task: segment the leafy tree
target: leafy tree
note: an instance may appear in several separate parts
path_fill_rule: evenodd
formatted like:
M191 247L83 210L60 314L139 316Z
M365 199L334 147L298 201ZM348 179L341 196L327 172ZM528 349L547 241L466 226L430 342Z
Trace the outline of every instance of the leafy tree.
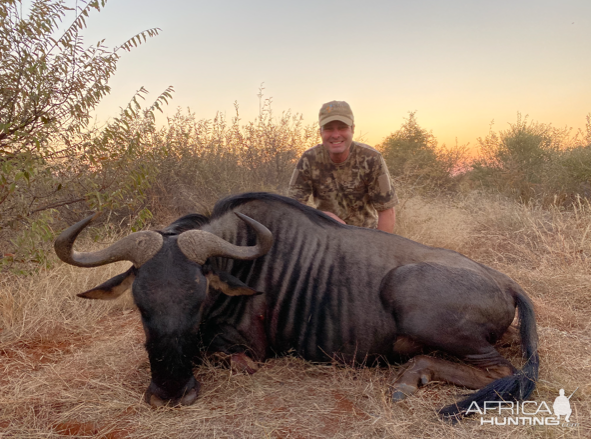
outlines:
M420 127L416 119L416 112L410 112L408 117L398 130L385 139L380 146L392 177L414 188L421 188L427 191L436 189L449 188L453 180L452 175L461 165L465 152L461 147L454 150L438 147L438 141L432 133Z
M86 20L92 10L99 11L106 5L106 0L79 1L83 6L75 10L76 19L63 31L62 23L68 11L72 11L63 0L34 0L28 14L24 16L22 0L3 0L0 4L0 165L0 243L3 247L10 241L14 249L5 259L0 252L0 268L17 260L38 260L35 242L52 240L53 234L52 224L58 216L68 215L68 210L77 212L72 217L89 208L129 206L141 200L142 188L149 179L149 172L137 159L145 154L145 135L154 129L153 112L171 97L172 87L165 90L153 105L144 110L138 102L147 92L141 88L120 116L104 128L89 127L93 110L102 98L111 91L108 82L114 73L122 50L128 51L158 34L159 29L149 29L139 33L114 49L106 47L103 40L94 45L85 46L80 32L86 28Z
M245 123L241 122L238 103L235 104L236 114L229 120L219 112L214 119L195 120L195 113L178 111L173 117L168 118L168 124L160 129L152 142L162 150L162 154L156 158L159 162L157 179L147 192L151 201L150 209L161 222L173 220L172 215L180 215L197 209L205 213L220 198L234 193L248 191L260 191L285 192L295 165L302 152L317 144L318 127L303 124L301 116L288 111L275 118L271 108L271 99L265 99L258 117L253 121Z
M525 202L534 201L544 204L555 204L566 206L577 204L581 197L591 199L591 116L587 116L586 132L580 130L573 137L569 128L557 129L548 124L530 122L518 113L516 122L509 125L508 129L496 132L491 129L487 137L478 139L480 154L472 166L471 179L486 188L491 188Z
M26 152L39 153L48 147L47 140L57 135L66 143L70 135L77 133L86 127L91 117L90 112L109 91L108 81L115 72L120 50L128 50L158 33L159 29L151 29L141 32L113 50L107 48L102 40L95 45L84 48L82 36L78 33L86 27L86 19L93 8L99 12L107 0L92 0L78 11L76 19L57 40L53 38L67 12L72 9L65 6L63 1L37 0L33 3L28 17L21 16L22 4L21 0L7 0L0 3L0 16L2 20L0 36L0 85L2 92L0 99L0 151L10 157Z
M491 187L495 187L504 193L512 195L526 202L542 193L544 189L544 184L549 166L559 155L564 141L569 131L556 129L550 125L529 121L518 112L516 123L509 124L509 129L496 133L491 129L487 137L478 139L480 150L480 156L474 161L472 177Z

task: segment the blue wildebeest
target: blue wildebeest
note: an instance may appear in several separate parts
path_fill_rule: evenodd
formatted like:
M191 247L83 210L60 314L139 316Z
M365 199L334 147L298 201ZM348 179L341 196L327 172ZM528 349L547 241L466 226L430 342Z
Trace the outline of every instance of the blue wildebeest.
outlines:
M93 299L114 299L130 287L144 326L152 376L145 398L152 406L190 404L197 398L200 386L193 376L192 365L207 352L222 352L251 373L255 368L254 362L292 351L305 359L321 362L337 359L343 362L369 364L380 359L395 361L401 355L415 355L392 384L392 397L395 402L417 391L418 387L435 380L479 390L464 400L441 409L441 415L456 418L464 414L473 402L524 399L533 391L538 373L537 334L532 304L518 284L505 275L453 251L426 246L400 236L339 224L324 214L285 197L260 192L233 196L217 203L210 218L200 215L186 215L161 231L139 231L98 252L80 253L72 249L77 235L91 222L92 216L62 232L54 245L59 258L70 264L89 268L121 260L131 261L134 265L127 271L78 296ZM516 370L493 346L513 322L517 308L520 320L519 329L526 362L522 370ZM435 350L458 356L460 363L421 353Z

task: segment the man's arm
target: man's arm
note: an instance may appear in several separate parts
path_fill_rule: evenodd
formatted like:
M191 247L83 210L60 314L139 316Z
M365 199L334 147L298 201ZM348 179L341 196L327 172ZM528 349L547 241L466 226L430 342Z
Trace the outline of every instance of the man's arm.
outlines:
M389 233L393 233L396 219L395 207L398 203L398 199L390 178L387 166L382 156L378 155L370 160L371 166L369 170L370 176L368 187L369 189L369 199L378 213L378 220L377 229Z
M377 229L390 233L393 233L395 225L396 217L395 207L390 208L383 211L378 211L378 222Z
M288 196L304 204L306 204L312 192L312 184L309 177L308 164L304 157L301 157L293 171L288 188Z

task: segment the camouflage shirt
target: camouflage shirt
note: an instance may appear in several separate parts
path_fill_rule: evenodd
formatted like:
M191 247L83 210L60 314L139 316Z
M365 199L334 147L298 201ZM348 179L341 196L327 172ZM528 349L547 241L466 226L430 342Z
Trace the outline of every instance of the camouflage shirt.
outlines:
M386 164L381 154L370 146L353 141L347 160L341 163L333 163L325 147L320 144L304 152L296 166L290 182L289 196L303 203L307 203L320 210L332 212L348 224L361 227L376 228L378 221L378 212L388 209L396 205L398 201Z

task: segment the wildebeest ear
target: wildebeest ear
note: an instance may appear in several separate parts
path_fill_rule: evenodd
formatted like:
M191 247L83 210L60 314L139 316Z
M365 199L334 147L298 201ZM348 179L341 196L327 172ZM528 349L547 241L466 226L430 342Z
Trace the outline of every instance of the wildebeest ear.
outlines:
M257 291L251 288L235 277L225 272L221 271L217 272L207 268L203 273L209 282L209 287L221 292L229 296L248 295L253 295L257 294Z
M98 286L82 293L77 294L78 297L89 299L110 300L115 299L118 297L131 287L136 276L136 269L133 265L129 270L112 278Z

